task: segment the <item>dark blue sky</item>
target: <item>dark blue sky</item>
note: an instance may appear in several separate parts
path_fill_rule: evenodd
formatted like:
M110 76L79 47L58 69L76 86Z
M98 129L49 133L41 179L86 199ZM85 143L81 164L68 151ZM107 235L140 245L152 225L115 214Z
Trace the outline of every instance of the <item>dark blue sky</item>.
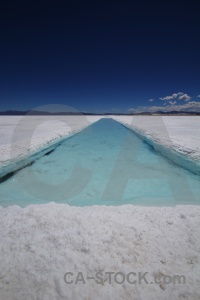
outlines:
M67 1L7 1L0 8L0 31L1 35L0 50L0 110L15 109L22 110L31 109L40 105L55 103L72 106L79 110L98 112L117 110L125 112L130 108L152 105L160 106L164 105L164 101L158 99L180 92L185 93L191 97L188 101L198 102L200 91L200 61L199 57L200 49L200 18L196 0L185 3L181 1L162 1L158 2L150 1ZM181 101L172 97L179 104L186 104L185 100ZM155 100L149 103L150 98Z

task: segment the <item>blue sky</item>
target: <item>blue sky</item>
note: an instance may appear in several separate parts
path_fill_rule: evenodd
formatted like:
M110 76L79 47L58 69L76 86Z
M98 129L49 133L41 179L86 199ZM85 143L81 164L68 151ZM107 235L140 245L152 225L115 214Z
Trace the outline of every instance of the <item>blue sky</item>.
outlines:
M144 1L140 4L133 1L86 1L69 3L68 1L36 1L32 2L16 1L7 1L2 6L0 13L1 42L0 51L0 110L14 109L21 110L32 109L37 106L55 103L68 105L82 111L95 112L106 112L111 111L127 112L131 109L135 110L139 107L176 107L181 110L181 105L186 109L190 108L198 110L200 100L198 96L200 92L199 78L200 62L199 58L200 48L200 20L197 8L194 3ZM179 99L185 94L190 98ZM169 97L166 101L159 99ZM180 94L176 98L172 94Z

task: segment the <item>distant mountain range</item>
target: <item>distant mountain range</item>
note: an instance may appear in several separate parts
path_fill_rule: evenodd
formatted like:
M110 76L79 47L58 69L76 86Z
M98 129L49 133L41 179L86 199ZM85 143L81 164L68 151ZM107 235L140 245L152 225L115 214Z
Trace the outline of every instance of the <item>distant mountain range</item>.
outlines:
M0 111L0 116L11 116L30 115L39 116L39 115L43 116L48 115L61 115L59 116L66 115L200 115L200 112L190 111L192 112L182 111L172 111L166 112L162 111L154 112L150 112L130 113L109 113L111 112L103 113L97 113L77 112L50 112L44 111L30 110L24 111L12 110L8 110L6 111Z
M12 110L8 110L6 111L0 111L0 115L81 115L85 114L81 112L50 112L44 111L32 110L22 111Z

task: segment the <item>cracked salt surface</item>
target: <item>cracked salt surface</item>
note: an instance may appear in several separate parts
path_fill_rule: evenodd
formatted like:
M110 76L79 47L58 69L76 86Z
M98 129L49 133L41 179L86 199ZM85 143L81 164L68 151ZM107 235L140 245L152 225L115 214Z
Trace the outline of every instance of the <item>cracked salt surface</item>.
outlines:
M32 205L25 208L15 206L0 209L0 255L1 259L0 284L0 300L47 299L140 299L167 299L200 299L199 271L200 267L200 241L199 237L200 219L200 206L154 207L136 207L132 205L119 206L115 207L109 206L73 207L63 204L55 204L51 203L44 205ZM75 276L81 271L84 277L94 276L97 271L106 272L122 272L126 275L130 272L148 272L148 280L158 274L161 280L163 275L186 275L186 284L155 284L118 284L113 281L110 285L107 279L103 285L90 280L84 284L80 282L76 284L65 284L64 277L65 272L72 272Z

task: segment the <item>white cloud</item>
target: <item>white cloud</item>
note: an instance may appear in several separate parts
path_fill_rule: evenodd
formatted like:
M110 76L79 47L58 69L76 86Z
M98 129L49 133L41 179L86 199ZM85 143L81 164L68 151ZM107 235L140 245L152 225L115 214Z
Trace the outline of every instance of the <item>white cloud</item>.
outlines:
M149 102L153 102L155 100L153 99L149 99Z
M197 95L197 97L200 97L200 95Z
M174 105L162 106L147 106L139 107L135 109L134 108L130 108L128 111L133 113L148 112L159 112L157 111L169 112L173 110L174 111L180 112L181 111L188 112L192 111L196 112L200 112L200 102L193 101L183 104L179 105L175 105L176 103Z
M176 101L169 101L169 104L174 105L178 102Z
M189 95L185 94L184 94L180 96L179 95L178 100L180 100L189 101L191 98Z
M167 100L172 100L176 99L176 98L181 96L185 94L181 92L177 92L179 93L175 93L170 96L162 97L164 98L159 98L160 100L169 101Z

